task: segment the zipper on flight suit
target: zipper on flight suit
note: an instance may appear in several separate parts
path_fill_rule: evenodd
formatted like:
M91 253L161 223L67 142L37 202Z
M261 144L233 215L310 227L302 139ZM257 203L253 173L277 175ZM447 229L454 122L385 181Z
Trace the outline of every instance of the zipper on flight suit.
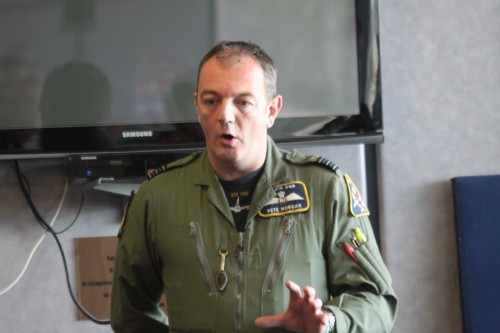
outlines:
M243 245L244 243L244 232L238 232L237 255L237 270L236 297L237 297L236 301L235 324L235 332L242 332L243 326L243 299L244 281L243 277L244 257Z
M264 294L270 294L273 292L278 276L278 272L281 266L285 256L285 250L291 235L295 222L292 218L286 216L279 229L275 245L265 277L262 290Z
M189 223L189 230L190 236L193 240L195 247L196 252L200 266L201 273L208 292L208 295L211 296L215 294L216 290L215 284L212 277L213 276L211 268L208 261L199 223L198 221L194 221Z

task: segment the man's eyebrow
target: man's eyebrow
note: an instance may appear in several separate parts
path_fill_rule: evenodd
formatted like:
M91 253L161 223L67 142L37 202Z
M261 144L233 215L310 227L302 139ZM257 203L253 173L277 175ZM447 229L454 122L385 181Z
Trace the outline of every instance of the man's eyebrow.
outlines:
M196 95L199 95L201 97L208 95L212 95L219 96L221 95L215 90L211 89L205 89L207 90L203 90ZM236 95L235 98L256 98L254 94L250 92L243 92Z
M207 90L202 90L199 94L200 97L206 95L219 95L215 90L209 89L205 89Z
M236 99L256 100L257 100L257 98L253 93L249 92L243 92L241 93L236 95L235 98Z
M255 95L253 93L247 92L243 92L245 93L241 93L236 96L241 97L248 97L255 98Z

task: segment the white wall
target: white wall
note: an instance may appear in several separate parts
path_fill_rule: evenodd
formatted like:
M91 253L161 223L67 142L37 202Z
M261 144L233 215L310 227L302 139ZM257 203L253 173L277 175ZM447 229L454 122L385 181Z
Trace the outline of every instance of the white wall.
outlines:
M380 13L383 96L386 141L380 148L383 235L385 254L401 303L400 311L394 332L402 333L462 332L462 327L451 186L450 179L462 175L500 173L500 0L448 0L442 1L424 0L416 1L380 0Z

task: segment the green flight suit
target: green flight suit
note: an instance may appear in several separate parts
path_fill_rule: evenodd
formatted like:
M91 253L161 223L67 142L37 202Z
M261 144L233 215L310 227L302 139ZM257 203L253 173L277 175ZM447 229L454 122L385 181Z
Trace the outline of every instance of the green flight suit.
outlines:
M223 190L204 152L173 163L163 172L142 185L131 201L124 223L117 253L113 280L111 322L115 332L128 332L286 332L280 328L264 330L254 326L256 317L281 313L288 305L289 293L284 281L291 280L303 287L307 285L316 288L316 295L336 316L336 332L390 332L395 321L397 300L391 285L391 278L382 260L367 216L368 212L354 186L332 163L324 159L280 150L269 137L266 162L261 176L255 188L248 214L245 232L238 232L233 223L233 218ZM223 291L218 291L216 277L221 268L220 250L227 250L224 269L229 281ZM168 320L157 305L164 290L167 298Z

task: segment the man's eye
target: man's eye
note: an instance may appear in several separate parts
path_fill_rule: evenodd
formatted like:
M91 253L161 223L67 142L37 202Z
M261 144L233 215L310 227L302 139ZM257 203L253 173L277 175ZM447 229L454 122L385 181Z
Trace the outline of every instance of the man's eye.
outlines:
M245 100L241 100L236 103L241 107L246 108L250 108L252 105L253 104L249 101Z
M216 104L217 103L217 99L213 98L206 98L204 99L203 100L203 104L207 106L212 106Z

